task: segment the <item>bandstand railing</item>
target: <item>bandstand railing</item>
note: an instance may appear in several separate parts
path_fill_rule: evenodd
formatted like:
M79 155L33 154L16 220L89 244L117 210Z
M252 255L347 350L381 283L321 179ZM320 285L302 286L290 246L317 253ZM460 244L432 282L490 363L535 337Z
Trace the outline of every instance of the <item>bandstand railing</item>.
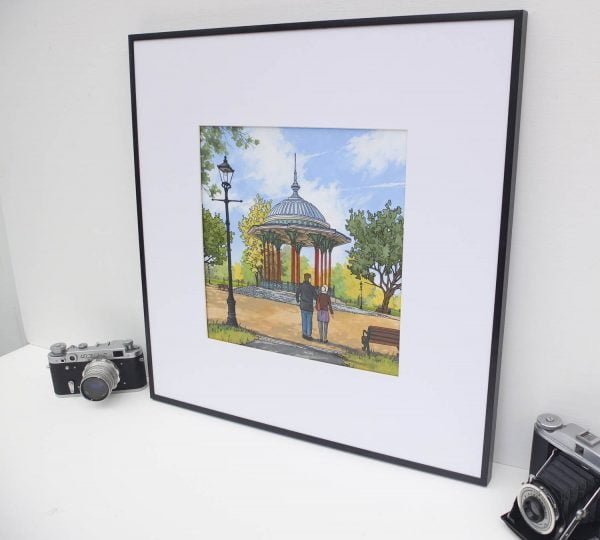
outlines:
M259 286L270 290L290 292L294 292L295 293L299 285L288 281L275 281L261 280L259 282ZM335 287L331 286L328 291L328 293L331 297L335 297Z
M299 285L288 281L277 281L259 280L258 285L260 287L276 291L281 291L295 293ZM234 289L252 286L256 286L256 281L248 281L240 279L234 279L233 282ZM221 289L225 289L228 280L217 278L211 278L213 279L207 280L209 285L215 286ZM333 298L335 298L335 286L330 286L328 292L328 294Z

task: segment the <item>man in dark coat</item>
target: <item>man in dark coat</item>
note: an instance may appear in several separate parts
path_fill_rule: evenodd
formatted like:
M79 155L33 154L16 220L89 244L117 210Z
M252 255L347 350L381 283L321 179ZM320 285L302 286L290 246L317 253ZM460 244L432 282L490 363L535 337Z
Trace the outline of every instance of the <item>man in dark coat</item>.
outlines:
M312 319L314 308L314 302L317 297L317 291L310 282L311 277L311 273L304 273L304 282L297 288L296 295L296 300L299 305L301 313L302 331L302 337L308 340L312 340Z

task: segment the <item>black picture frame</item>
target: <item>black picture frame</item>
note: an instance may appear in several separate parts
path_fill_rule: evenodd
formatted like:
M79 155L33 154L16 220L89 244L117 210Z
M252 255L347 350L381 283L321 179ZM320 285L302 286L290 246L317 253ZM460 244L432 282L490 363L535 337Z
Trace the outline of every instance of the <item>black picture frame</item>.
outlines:
M527 14L523 10L418 15L302 22L181 31L135 34L129 36L129 57L134 160L137 204L139 245L146 337L146 353L150 382L150 396L155 400L271 432L388 462L462 481L485 486L490 483L502 345L514 191L516 173ZM279 427L181 401L156 393L154 381L151 332L149 316L146 262L144 243L144 222L142 214L142 195L140 168L138 120L136 97L136 62L134 44L141 41L286 31L320 29L349 28L363 26L398 25L410 25L432 23L486 21L490 20L510 20L514 23L505 155L499 245L496 276L495 299L490 357L483 452L480 475L473 476L423 464Z

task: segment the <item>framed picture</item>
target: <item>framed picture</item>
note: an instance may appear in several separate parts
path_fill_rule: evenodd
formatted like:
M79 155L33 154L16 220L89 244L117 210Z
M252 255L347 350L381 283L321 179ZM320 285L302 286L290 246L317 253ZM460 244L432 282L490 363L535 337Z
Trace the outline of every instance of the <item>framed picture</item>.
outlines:
M516 156L526 13L509 11L312 22L135 35L129 37L134 144L141 262L151 395L154 399L343 450L483 485L490 479Z

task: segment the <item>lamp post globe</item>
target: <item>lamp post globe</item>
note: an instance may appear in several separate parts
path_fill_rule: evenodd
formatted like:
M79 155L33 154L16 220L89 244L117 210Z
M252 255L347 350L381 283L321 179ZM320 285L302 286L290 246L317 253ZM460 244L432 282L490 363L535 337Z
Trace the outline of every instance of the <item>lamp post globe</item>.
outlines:
M235 171L230 165L227 160L227 156L224 156L223 162L217 166L219 173L222 187L226 190L229 190L231 187L231 182L233 175Z

